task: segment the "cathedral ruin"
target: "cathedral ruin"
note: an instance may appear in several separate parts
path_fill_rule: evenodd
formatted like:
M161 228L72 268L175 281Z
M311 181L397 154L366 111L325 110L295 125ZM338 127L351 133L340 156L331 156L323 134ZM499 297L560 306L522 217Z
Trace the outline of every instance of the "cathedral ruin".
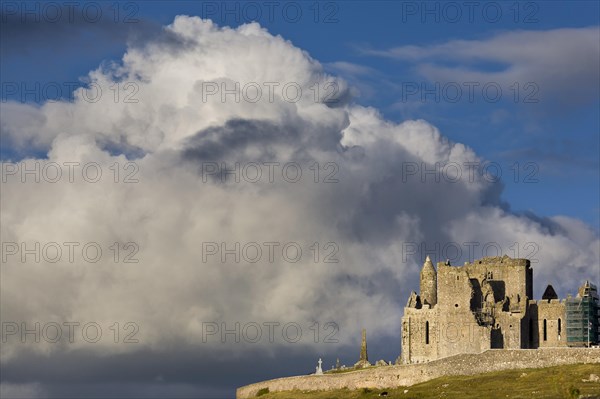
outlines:
M487 257L459 267L451 266L449 262L438 262L436 269L428 256L420 274L420 293L412 292L408 300L401 323L402 345L401 362L405 364L421 363L460 354L480 353L490 349L531 349L547 347L592 346L599 344L599 313L597 287L586 280L576 296L560 300L551 285L547 287L541 300L533 300L533 271L528 259L514 259L505 257Z
M551 367L572 364L600 364L599 298L596 286L587 281L579 288L577 295L560 300L551 284L546 287L541 300L533 300L533 272L529 260L504 257L484 257L460 267L451 266L449 262L439 262L436 268L427 256L420 275L420 292L410 294L401 324L402 352L395 365L381 360L372 365L368 360L366 330L362 329L362 335L359 361L352 367L340 366L339 358L332 370L322 371L320 358L314 374L274 379L244 386L237 390L236 397L240 399L255 398L260 392L311 391L330 391L344 388L355 390L367 388L382 389L406 387L441 377L467 375L518 369Z

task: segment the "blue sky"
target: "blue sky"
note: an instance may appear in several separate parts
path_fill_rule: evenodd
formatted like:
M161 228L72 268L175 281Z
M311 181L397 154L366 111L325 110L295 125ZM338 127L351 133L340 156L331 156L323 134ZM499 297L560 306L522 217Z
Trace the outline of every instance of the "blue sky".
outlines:
M498 2L484 8L483 4L471 9L459 2L457 9L442 3L375 1L319 2L299 2L284 10L283 3L271 9L264 4L254 8L234 2L227 3L184 1L147 1L136 3L121 2L118 15L109 2L103 2L104 15L97 29L81 28L69 23L49 35L22 42L1 60L2 82L24 82L29 85L57 82L76 82L101 63L110 60L119 60L126 48L127 30L135 31L151 23L169 24L177 14L197 15L211 18L220 25L236 26L254 18L258 9L261 14L260 23L272 33L282 35L325 65L326 69L348 80L362 89L356 101L379 109L389 120L400 121L413 118L422 118L435 125L450 139L470 146L482 157L501 165L505 187L504 197L515 211L532 211L545 216L562 214L579 218L598 228L600 221L599 161L600 139L598 81L572 79L566 91L545 92L547 82L536 83L536 75L519 84L520 99L515 101L516 86L503 85L501 98L496 102L487 101L482 91L475 87L473 100L467 100L467 86L460 101L452 104L453 92L443 95L444 81L440 80L439 101L430 95L423 99L421 88L435 90L435 81L418 72L419 61L372 55L369 51L384 51L405 45L430 46L453 40L485 40L509 31L542 31L563 28L584 28L598 25L599 5L596 1L552 2ZM457 59L452 60L436 59L438 65L475 68L482 73L499 71L511 67L502 61ZM133 23L109 25L113 18L124 20L129 15ZM3 99L23 95L9 93L4 85ZM582 87L588 92L588 99L578 101ZM415 83L419 91L413 95L407 92ZM302 17L295 18L296 8L302 9ZM31 2L27 7L34 10L37 3ZM535 103L525 103L528 94ZM493 78L479 83L495 82ZM63 86L63 97L69 93ZM346 68L339 67L340 63L347 63ZM349 69L349 65L364 69ZM30 95L25 101L35 101ZM142 28L142 37L148 32Z

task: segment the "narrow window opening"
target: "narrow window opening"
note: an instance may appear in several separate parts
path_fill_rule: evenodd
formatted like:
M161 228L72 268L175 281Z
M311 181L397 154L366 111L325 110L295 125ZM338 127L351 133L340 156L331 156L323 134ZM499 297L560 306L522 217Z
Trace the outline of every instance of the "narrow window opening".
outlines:
M558 322L558 337L560 340L561 332L561 320L559 317Z
M425 343L428 344L429 344L429 323L430 322L426 321L425 338Z
M543 321L543 340L546 341L547 341L547 321L545 318Z
M533 347L534 337L533 321L534 320L530 318L529 321L529 334L530 348L532 348Z

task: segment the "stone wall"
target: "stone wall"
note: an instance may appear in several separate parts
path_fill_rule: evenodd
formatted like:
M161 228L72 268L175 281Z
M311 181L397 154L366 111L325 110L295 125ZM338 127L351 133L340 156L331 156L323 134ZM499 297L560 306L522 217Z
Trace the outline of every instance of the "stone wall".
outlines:
M515 259L505 256L503 257L488 257L477 260L471 263L467 263L463 266L471 277L477 278L480 282L484 277L490 280L503 281L505 285L505 290L502 294L507 297L516 297L517 294L522 298L526 297L533 298L533 277L529 259Z
M479 353L489 348L489 329L478 324L474 315L471 310L471 302L473 290L473 285L465 267L448 266L439 261L438 266L438 303L436 307L438 311L439 338L438 345L438 356L427 359L432 360L439 358L443 358L463 353Z
M402 320L402 347L407 349L401 353L403 363L422 363L439 357L437 350L440 340L442 340L446 331L441 328L438 324L438 314L436 309L428 309L426 304L424 309L418 309L406 308L404 316Z
M561 301L556 298L551 300L541 300L534 302L537 309L537 316L534 320L534 334L539 347L547 347L566 346L567 342L566 335L566 315L565 300Z
M448 263L437 262L437 273L428 256L421 272L421 301L424 295L433 299L431 292L437 282L437 296L430 306L409 300L402 319L402 360L403 364L420 363L465 353L477 354L489 349L523 349L543 347L557 347L566 345L565 337L566 323L564 315L564 303L554 299L537 302L532 300L533 271L529 260L504 257L487 257L459 266L452 266Z
M237 399L253 398L260 389L268 388L270 392L297 390L313 391L320 390L375 388L390 388L413 385L443 376L460 375L471 375L494 371L513 369L547 367L567 364L588 363L600 363L600 348L542 348L541 349L501 350L491 350L478 354L463 354L437 360L427 363L378 367L345 373L301 376L282 378L261 382L238 388L236 395Z

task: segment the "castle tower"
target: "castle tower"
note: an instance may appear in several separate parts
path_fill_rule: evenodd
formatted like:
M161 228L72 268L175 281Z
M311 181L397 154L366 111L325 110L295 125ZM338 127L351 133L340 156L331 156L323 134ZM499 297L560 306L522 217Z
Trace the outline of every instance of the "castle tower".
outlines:
M436 305L437 301L437 273L428 255L424 264L420 274L420 297L423 304L428 304L432 307Z

